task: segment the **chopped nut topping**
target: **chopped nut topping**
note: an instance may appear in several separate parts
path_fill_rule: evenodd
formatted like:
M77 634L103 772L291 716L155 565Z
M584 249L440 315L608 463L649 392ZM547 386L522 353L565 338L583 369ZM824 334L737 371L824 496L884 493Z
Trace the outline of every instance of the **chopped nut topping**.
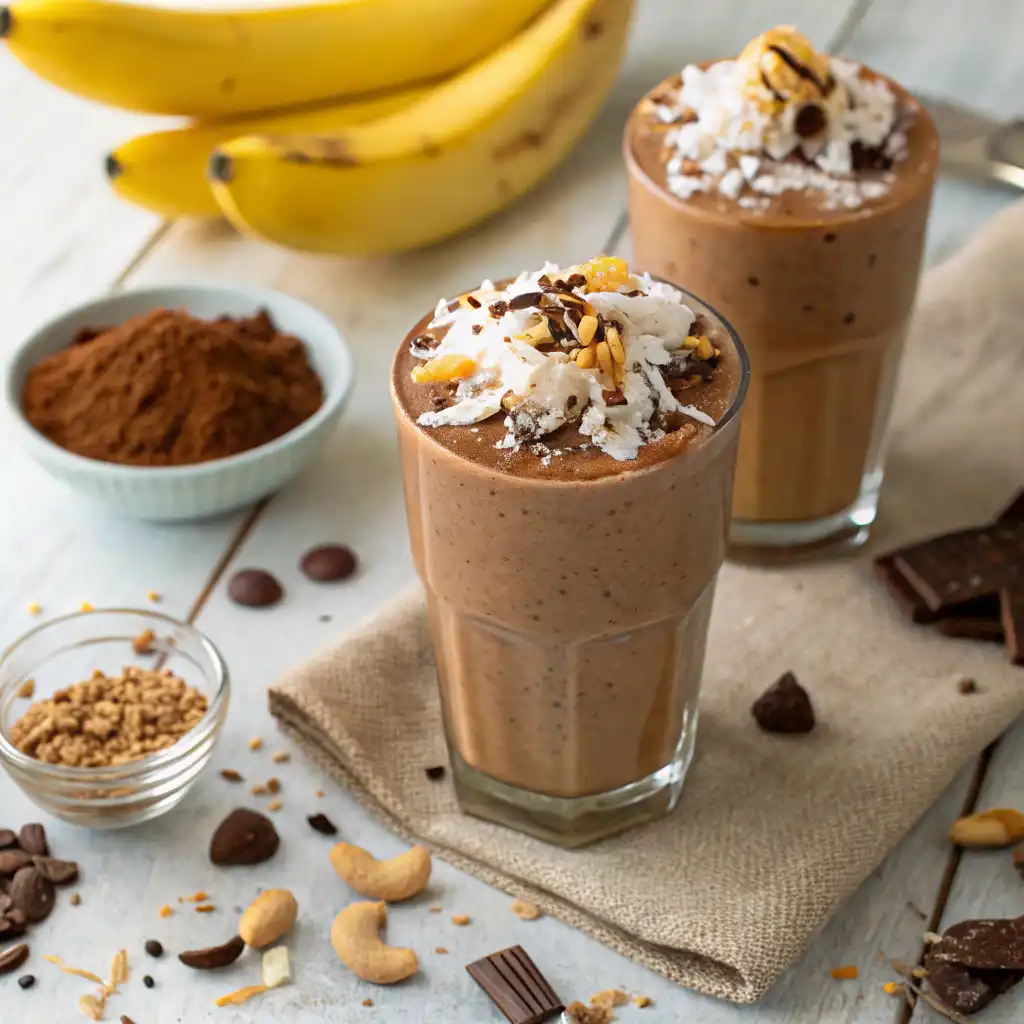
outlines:
M161 595L157 591L151 590L146 593L147 600L153 603L159 603L161 600Z
M538 906L530 901L522 900L515 900L511 906L512 912L522 920L527 921L536 920L542 916L542 912Z
M252 998L267 991L267 987L264 984L246 986L228 994L220 997L215 1000L215 1005L221 1007L232 1005L242 1005Z
M412 372L412 379L418 383L427 383L435 381L449 381L463 379L472 376L476 368L474 361L465 356L454 354L449 354L440 356L414 368Z
M225 780L234 783L240 783L244 781L243 776L238 772L232 769L222 769L220 772L220 776Z
M195 907L195 912L198 913L206 914L214 912L215 908L212 904L201 904Z
M202 903L208 899L210 895L206 892L201 890L196 893L178 898L178 902L182 904L187 903L197 904Z
M462 927L467 926L471 920L468 915L460 914L456 914L451 917L451 921L454 925Z
M32 704L11 729L11 740L20 751L45 763L78 767L105 767L129 763L171 746L198 724L209 708L205 696L171 673L128 666L117 676L108 676L97 670L90 679L56 692L52 698Z
M267 810L270 812L276 812L281 810L283 806L283 802L279 800L273 800L267 804Z
M291 757L290 753L287 751L277 751L272 757L273 763L288 763Z
M31 699L35 693L35 683L33 679L29 679L22 682L17 691L17 697L21 699Z
M257 736L250 739L248 745L250 751L258 751L262 749L263 745L263 739Z
M31 616L38 616L41 612L41 606L38 602L32 601L27 604L26 609L27 613Z
M266 781L266 789L269 794L274 795L278 794L281 790L282 787L279 779L272 777Z
M839 967L831 970L831 976L837 980L853 980L858 978L859 972L857 967L852 965Z
M91 612L94 610L94 606L88 601L82 601L79 606L79 611L85 613Z
M167 918L173 914L174 912L170 905L165 905L160 908L159 913L160 918Z
M80 894L76 892L71 894L69 899L70 905L74 906L78 906L82 904L82 899Z
M156 637L152 629L146 629L135 638L132 643L132 647L136 654L142 655L151 652L153 641Z
M652 1001L649 996L640 995L633 998L633 1005L638 1008L645 1008L652 1005Z
M435 953L439 955L446 955L450 952L448 949L442 946L435 947Z

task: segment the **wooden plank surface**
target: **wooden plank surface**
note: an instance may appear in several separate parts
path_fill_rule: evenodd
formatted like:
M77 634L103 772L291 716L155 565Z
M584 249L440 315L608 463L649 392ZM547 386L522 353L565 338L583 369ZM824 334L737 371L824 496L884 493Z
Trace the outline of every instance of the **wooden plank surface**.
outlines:
M304 914L294 947L300 982L251 1009L214 1011L207 999L253 979L251 963L219 978L190 974L174 962L145 966L158 977L158 996L138 987L116 1009L141 1023L268 1020L323 1021L356 1011L365 991L334 963L324 937L331 914L345 897L326 864L325 847L302 819L322 805L313 795L324 781L299 761L281 769L244 749L248 736L273 732L264 709L263 688L282 670L330 639L410 576L385 380L391 354L404 329L441 294L548 259L580 260L610 243L623 206L624 186L618 160L618 133L627 110L651 82L691 59L735 49L768 22L796 21L822 44L840 20L846 4L803 2L712 5L697 20L685 5L643 0L624 77L602 120L569 165L516 209L467 237L425 253L374 261L312 260L241 240L220 225L177 225L131 275L130 283L209 277L269 283L313 300L334 316L356 351L360 382L343 424L314 467L276 499L246 534L243 515L199 526L153 528L114 521L47 481L8 445L0 451L0 493L17 497L0 514L0 563L9 571L0 603L0 644L26 626L23 601L38 600L50 611L68 610L80 601L139 604L149 588L167 592L169 612L186 614L230 545L245 533L232 565L257 564L276 570L290 588L287 603L270 614L243 612L229 604L219 584L198 619L226 652L235 675L235 706L218 760L255 778L275 772L285 781L284 854L268 872L221 880L205 867L204 841L233 796L215 776L204 779L183 810L129 835L84 835L55 827L57 851L78 853L90 868L82 909L63 908L37 934L37 945L101 971L114 948L160 934L172 949L220 939L234 917L228 906L248 901L257 885L284 884L296 889ZM652 1011L623 1011L622 1020L894 1022L901 1010L881 989L889 955L916 960L923 926L916 908L928 914L939 894L948 857L945 830L964 802L970 767L818 938L805 957L756 1008L738 1008L685 993L550 919L524 925L509 915L506 897L441 864L428 900L474 916L474 925L460 931L414 905L394 912L391 935L424 953L424 975L410 986L372 993L379 1020L496 1020L462 972L464 961L511 941L526 941L567 998L615 985L654 997ZM0 293L27 323L49 305L100 290L116 279L156 226L154 219L113 202L97 172L83 170L115 139L136 129L136 119L92 108L40 86L40 104L17 135L25 161L0 167L0 180L17 200L0 209L4 271ZM923 17L932 7L914 0L909 21L895 22L892 5L872 12L852 52L931 91L975 90L976 102L995 106L1022 83L1007 31L982 24L977 4L952 3L962 18L972 6L969 31L950 32L959 22ZM944 182L938 197L930 251L939 254L961 240L982 215L1006 202L1006 194ZM359 578L340 588L319 588L300 581L295 564L304 547L328 539L350 543L365 561ZM987 883L978 871L996 861L973 857L960 865L949 912L996 904L1007 878L1000 868ZM80 983L48 973L13 1020L70 1019ZM333 786L322 806L344 826L346 837L381 854L401 847ZM208 919L180 913L164 926L153 917L157 906L178 894L216 885L221 912ZM0 97L35 86L0 53ZM31 810L7 780L0 781L0 806L16 820L28 820ZM981 73L971 62L936 58L998 48ZM863 972L858 982L835 982L828 971L852 962ZM928 35L914 47L893 43L911 22ZM74 125L57 141L37 128L57 122ZM448 957L428 954L438 944L452 950Z

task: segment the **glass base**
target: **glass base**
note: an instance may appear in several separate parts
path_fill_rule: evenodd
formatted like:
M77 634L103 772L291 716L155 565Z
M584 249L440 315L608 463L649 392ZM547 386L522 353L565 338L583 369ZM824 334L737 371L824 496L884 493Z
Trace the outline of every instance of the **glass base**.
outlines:
M472 768L464 762L455 750L450 750L453 782L461 807L466 813L519 831L556 845L569 848L580 847L666 815L677 806L694 750L697 720L695 715L681 737L672 761L654 773L616 790L574 798L554 797L529 791L503 783Z
M863 489L855 502L839 513L813 520L778 522L761 522L734 518L730 526L728 557L732 560L757 564L773 564L836 554L860 547L868 539L870 528L876 517L882 478L880 471L865 478Z

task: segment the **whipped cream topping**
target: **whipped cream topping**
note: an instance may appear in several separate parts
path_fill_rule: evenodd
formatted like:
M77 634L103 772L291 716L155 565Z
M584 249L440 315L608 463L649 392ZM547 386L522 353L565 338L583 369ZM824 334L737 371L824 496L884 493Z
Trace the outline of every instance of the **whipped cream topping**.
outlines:
M468 426L505 412L506 433L496 447L514 449L524 445L541 456L555 455L539 441L567 423L575 423L590 442L617 460L633 460L642 446L663 436L673 413L714 427L713 418L677 397L669 383L685 383L689 366L708 367L694 347L699 321L675 287L633 274L618 290L591 290L583 276L547 263L540 271L522 273L504 290L487 281L460 301L440 301L428 329L437 334L412 340L411 353L423 361L424 378L434 366L461 365L461 374L450 406L422 414L417 422L424 427ZM620 338L619 358L609 362L609 344L591 366L579 354L599 347L598 338ZM597 334L588 340L586 316L598 322ZM535 334L546 332L545 323L556 326L538 346Z
M666 132L668 190L686 199L698 192L717 192L752 210L767 208L771 197L793 190L814 190L822 193L826 207L855 208L888 192L894 178L888 170L906 155L906 112L888 83L865 72L863 66L813 51L795 29L774 29L750 44L739 59L720 61L705 69L692 65L683 69L680 86L651 99L653 114L662 123L673 126ZM817 88L796 89L789 95L763 70L766 53L799 85L814 84ZM792 50L812 54L813 68L792 56Z

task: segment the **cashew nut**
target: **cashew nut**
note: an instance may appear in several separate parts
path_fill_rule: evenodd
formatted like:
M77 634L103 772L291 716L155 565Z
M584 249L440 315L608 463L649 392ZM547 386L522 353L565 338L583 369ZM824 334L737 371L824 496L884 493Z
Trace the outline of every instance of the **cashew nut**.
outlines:
M362 980L381 985L393 984L404 980L418 971L418 958L413 950L388 946L380 939L380 932L387 923L387 910L384 902L361 902L349 905L336 916L331 927L331 940L334 950L340 961Z
M388 860L378 861L364 849L341 841L333 847L330 853L330 861L337 875L360 895L390 902L398 902L419 894L426 887L431 871L430 853L423 846L415 846L404 853Z

